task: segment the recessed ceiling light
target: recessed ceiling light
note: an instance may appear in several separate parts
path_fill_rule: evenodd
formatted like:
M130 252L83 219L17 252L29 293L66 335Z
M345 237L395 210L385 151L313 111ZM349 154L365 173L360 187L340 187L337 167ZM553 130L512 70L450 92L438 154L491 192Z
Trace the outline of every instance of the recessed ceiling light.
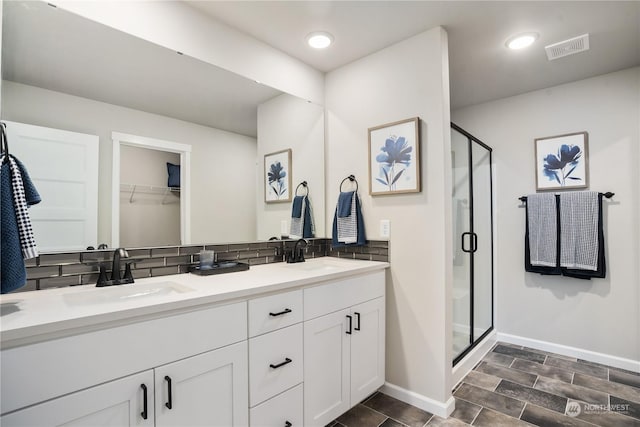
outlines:
M326 48L331 45L333 41L333 37L330 33L326 32L313 32L307 36L307 43L312 47L316 49L322 49Z
M511 37L506 43L507 47L513 50L517 50L525 48L531 45L536 41L538 37L538 33L525 33L521 34Z

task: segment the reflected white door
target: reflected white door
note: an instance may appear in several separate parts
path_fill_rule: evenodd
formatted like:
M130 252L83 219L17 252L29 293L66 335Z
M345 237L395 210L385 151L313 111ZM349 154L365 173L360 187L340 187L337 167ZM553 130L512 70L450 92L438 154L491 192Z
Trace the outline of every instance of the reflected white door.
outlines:
M29 209L38 249L44 251L82 250L89 246L98 246L97 237L98 183L98 154L99 140L98 136L6 121L9 151L24 164L42 199L41 203Z

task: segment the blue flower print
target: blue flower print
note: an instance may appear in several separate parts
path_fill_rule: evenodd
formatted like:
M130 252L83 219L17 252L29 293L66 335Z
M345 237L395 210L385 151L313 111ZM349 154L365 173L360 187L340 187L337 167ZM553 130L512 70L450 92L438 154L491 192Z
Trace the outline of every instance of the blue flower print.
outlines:
M268 178L269 186L275 194L277 199L278 199L287 191L285 178L286 176L286 172L282 166L280 160L270 165L270 168L267 174Z
M579 146L562 144L558 150L557 154L549 154L544 157L543 173L548 179L557 181L562 186L566 186L566 179L573 180L581 180L581 178L571 176L579 164L582 154L581 150ZM568 171L564 171L568 168Z
M376 160L380 165L379 177L375 179L382 184L389 187L389 191L394 190L397 182L411 162L412 147L411 147L405 137L393 135L386 139L384 146L380 148L381 152L376 156Z

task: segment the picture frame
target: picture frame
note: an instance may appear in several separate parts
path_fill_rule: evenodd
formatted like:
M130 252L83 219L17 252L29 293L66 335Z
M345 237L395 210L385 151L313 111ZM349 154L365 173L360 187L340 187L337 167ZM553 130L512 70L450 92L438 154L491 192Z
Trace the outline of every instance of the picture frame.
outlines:
M581 189L588 188L588 132L583 132L572 133L535 139L535 159L536 181L536 191Z
M286 149L264 155L264 193L265 203L278 203L291 202L292 198L292 149Z
M373 196L421 192L420 135L420 121L419 116L407 119L374 127L368 129L369 194Z

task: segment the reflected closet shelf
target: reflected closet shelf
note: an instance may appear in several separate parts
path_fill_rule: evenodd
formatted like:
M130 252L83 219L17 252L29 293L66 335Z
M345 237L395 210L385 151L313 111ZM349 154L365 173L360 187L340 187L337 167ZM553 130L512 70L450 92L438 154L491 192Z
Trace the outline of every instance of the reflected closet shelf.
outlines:
M130 193L129 198L129 203L133 203L135 194L146 194L162 196L161 204L170 204L171 202L166 199L171 195L180 196L180 187L167 187L147 185L143 184L121 183L120 186L120 191Z

